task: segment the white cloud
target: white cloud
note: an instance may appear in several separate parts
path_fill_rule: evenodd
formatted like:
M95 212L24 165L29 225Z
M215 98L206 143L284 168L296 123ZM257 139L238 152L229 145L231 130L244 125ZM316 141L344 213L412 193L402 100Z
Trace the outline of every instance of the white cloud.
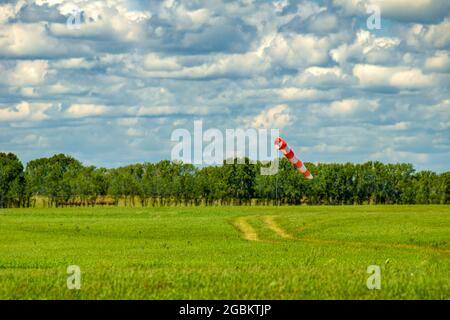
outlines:
M341 64L348 63L352 61L367 62L371 64L377 64L382 63L391 64L400 58L397 50L400 43L400 39L392 37L377 37L368 31L364 30L359 30L353 43L349 45L345 43L336 48L331 50L330 54L333 60Z
M7 19L12 19L16 17L17 14L26 3L26 1L24 0L17 0L14 6L12 3L8 3L0 5L0 24L4 24L9 20Z
M14 17L16 13L12 4L3 4L5 5L0 5L0 24L2 24L8 21L8 19Z
M75 4L70 2L64 2L57 8L63 15L68 16L75 11L82 12L86 22L80 24L77 28L68 28L65 23L54 23L50 24L50 29L53 34L57 36L80 38L95 38L114 39L118 41L131 42L136 42L141 41L146 38L147 33L145 29L145 24L151 17L150 12L146 11L139 12L135 11L129 11L121 1L80 1Z
M46 88L48 94L63 94L72 92L76 92L76 90L72 90L74 89L70 87L61 83L57 82L57 83L51 85L47 87Z
M392 87L400 89L418 89L431 87L435 84L436 78L432 75L423 74L421 70L416 68L396 67L387 67L374 65L358 64L353 68L353 75L359 79L360 84L364 87Z
M32 87L25 87L21 88L21 91L20 91L22 95L28 97L32 97L36 96L36 93L34 88Z
M450 3L446 0L416 0L412 1L408 0L333 0L334 4L342 7L347 14L353 15L357 14L362 15L366 15L366 7L370 5L374 5L379 7L382 15L382 17L408 22L432 22L445 16L450 9Z
M326 63L328 59L328 51L330 48L330 43L328 38L324 37L318 37L314 35L306 34L276 34L271 40L268 47L265 49L266 53L271 59L274 64L284 67L293 68L298 68L306 66L318 65L322 65Z
M330 144L325 143L321 143L312 147L303 147L302 150L311 153L328 153L326 154L333 153L331 154L340 153L344 153L351 152L355 150L354 146Z
M12 85L18 86L33 85L37 85L43 83L48 72L48 61L44 60L36 60L32 61L18 61L15 68L9 72L8 78L8 82Z
M279 13L283 12L284 8L285 8L289 5L289 1L287 0L276 0L278 1L274 1L273 4L274 7L276 12Z
M166 106L161 106L143 107L144 106L140 107L139 108L136 114L138 116L159 116L164 115L175 114L181 111L180 109L176 107ZM133 113L134 108L129 111Z
M199 115L206 115L218 113L220 114L229 112L225 108L217 109L211 108L207 106L142 106L137 108L129 108L128 112L130 115L139 116L150 116L155 117L159 116L176 115L184 114Z
M0 55L23 57L41 55L54 56L68 51L61 45L59 41L48 36L45 25L43 24L24 24L17 23L4 25L0 29Z
M396 149L392 147L388 147L380 151L372 153L369 157L374 160L385 162L390 162L399 163L401 162L406 163L417 163L421 164L426 163L429 159L429 155L425 153L418 153L414 152L402 151Z
M309 31L311 31L315 33L325 33L334 31L339 25L338 18L333 14L327 13L316 16L314 19L313 18L310 22L308 27Z
M20 104L14 108L12 108L0 109L0 121L14 121L21 120L25 118L30 114L29 105L24 103Z
M404 70L399 70L391 75L389 79L389 83L393 86L398 88L409 89L413 89L417 88L418 89L423 88L430 87L434 85L435 79L432 75L424 75L420 69L402 69Z
M383 128L389 130L399 131L403 131L408 129L412 126L411 125L409 122L401 121L402 122L398 122L392 125L386 125L381 128Z
M47 5L49 6L53 6L59 4L63 4L63 3L68 0L35 0L36 4L39 6ZM75 0L75 2L80 2L79 0Z
M380 103L376 100L371 101L367 100L349 99L344 99L344 100L332 102L328 110L328 114L332 116L341 115L349 115L357 111L376 111Z
M89 104L72 104L66 111L67 114L72 117L77 117L75 118L81 117L98 116L104 114L108 111L107 107L103 105Z
M250 127L255 128L259 128L261 127L271 129L280 129L290 125L291 121L290 110L288 106L283 104L284 105L278 105L263 111L254 118L247 122Z
M286 87L288 88L283 88L274 90L274 91L281 99L288 100L314 100L326 98L329 94L329 92L324 92L319 90L313 89L300 88L292 87Z
M147 56L144 61L144 71L140 63L135 63L130 65L130 70L143 77L168 78L194 79L222 77L251 77L256 75L265 73L270 67L270 63L267 58L263 57L257 52L249 52L244 54L230 54L228 55L222 54L214 56L210 61L197 65L186 67L179 66L176 58L161 58L152 54Z
M210 11L206 8L202 8L191 10L188 9L184 4L173 1L166 1L161 8L160 15L161 18L169 20L174 21L176 28L183 31L190 30L197 30L203 26L207 23L212 19Z
M48 147L49 145L49 140L48 138L41 135L33 134L27 134L27 135L14 138L12 141L15 144L25 146L32 148L39 147L39 148Z
M54 67L60 69L89 69L95 66L95 62L86 60L85 58L71 58L69 59L63 59L56 61L51 65Z
M181 67L178 63L177 59L174 57L161 57L155 54L151 53L152 54L147 54L144 59L144 63L143 64L146 70L159 71L161 70L166 71L178 70L182 68Z
M446 19L441 23L437 25L431 25L425 33L425 40L434 47L439 49L448 48L450 45L450 20Z
M51 106L51 104L45 103L34 103L22 102L14 107L10 108L0 108L0 122L5 122L26 121L39 121L47 119L49 117L45 113Z
M330 114L334 115L339 114L347 114L353 112L359 105L359 104L358 100L353 99L349 100L336 101L331 104L329 110Z
M33 86L39 85L45 82L46 77L48 73L48 62L45 60L19 60L13 64L14 63L9 62L0 62L0 83L10 87L22 87L20 92L30 95L32 85Z
M126 132L127 136L134 137L140 137L145 136L145 132L143 130L135 128L128 128Z
M450 20L447 18L438 24L426 26L426 25L417 24L413 25L405 30L406 40L409 46L413 46L420 50L421 50L425 47L430 47L436 49L448 49L450 45Z
M444 51L437 51L435 55L427 58L425 62L425 67L427 70L436 71L446 71L450 70L450 58L448 52Z
M445 99L443 100L442 100L438 103L434 105L422 105L420 109L428 113L428 115L423 117L425 118L430 117L428 118L436 119L444 121L446 120L450 120L450 99Z
M139 118L119 118L118 120L117 118L117 123L121 126L134 126L138 124L139 122Z
M305 69L302 73L295 78L295 82L299 84L310 86L325 87L339 87L348 85L353 82L353 78L349 75L344 73L343 70L338 67L310 67Z

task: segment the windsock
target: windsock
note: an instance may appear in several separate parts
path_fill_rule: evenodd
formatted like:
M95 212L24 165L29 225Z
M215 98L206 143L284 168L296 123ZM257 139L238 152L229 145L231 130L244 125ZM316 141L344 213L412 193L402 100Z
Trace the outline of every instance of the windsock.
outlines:
M275 147L282 152L287 159L293 164L295 168L299 171L308 179L313 179L313 177L309 170L305 167L302 161L296 158L294 153L293 151L282 138L278 137L275 141Z

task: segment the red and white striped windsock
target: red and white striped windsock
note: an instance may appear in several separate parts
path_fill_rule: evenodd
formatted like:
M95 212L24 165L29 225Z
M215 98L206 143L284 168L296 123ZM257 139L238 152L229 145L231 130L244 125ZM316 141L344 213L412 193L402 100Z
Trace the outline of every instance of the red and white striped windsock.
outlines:
M293 151L282 138L278 137L275 141L275 147L280 150L289 161L293 164L295 168L299 171L308 179L313 179L313 177L309 170L306 168L302 161L296 158L294 153Z

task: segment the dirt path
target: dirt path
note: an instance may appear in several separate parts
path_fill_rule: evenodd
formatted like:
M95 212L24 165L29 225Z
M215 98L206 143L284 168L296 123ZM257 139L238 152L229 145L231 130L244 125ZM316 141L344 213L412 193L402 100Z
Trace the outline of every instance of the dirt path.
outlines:
M293 239L293 236L289 234L276 223L273 216L265 216L264 219L264 221L268 227L278 235L283 238L288 239Z
M253 227L248 223L245 217L240 217L235 220L235 224L238 229L243 233L245 239L251 241L259 241L258 235L257 234Z

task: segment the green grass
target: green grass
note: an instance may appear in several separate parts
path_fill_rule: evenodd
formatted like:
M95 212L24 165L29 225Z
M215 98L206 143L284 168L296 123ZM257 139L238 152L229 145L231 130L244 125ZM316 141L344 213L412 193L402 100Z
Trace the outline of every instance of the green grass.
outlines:
M344 206L340 207L222 207L204 208L81 208L49 209L0 209L0 299L450 299L450 206ZM68 290L66 286L68 265L80 265L82 276L80 290ZM366 285L368 265L379 265L381 269L381 290L368 290ZM237 222L242 220L256 232L258 241L246 240ZM289 238L279 235L267 223L267 215Z

